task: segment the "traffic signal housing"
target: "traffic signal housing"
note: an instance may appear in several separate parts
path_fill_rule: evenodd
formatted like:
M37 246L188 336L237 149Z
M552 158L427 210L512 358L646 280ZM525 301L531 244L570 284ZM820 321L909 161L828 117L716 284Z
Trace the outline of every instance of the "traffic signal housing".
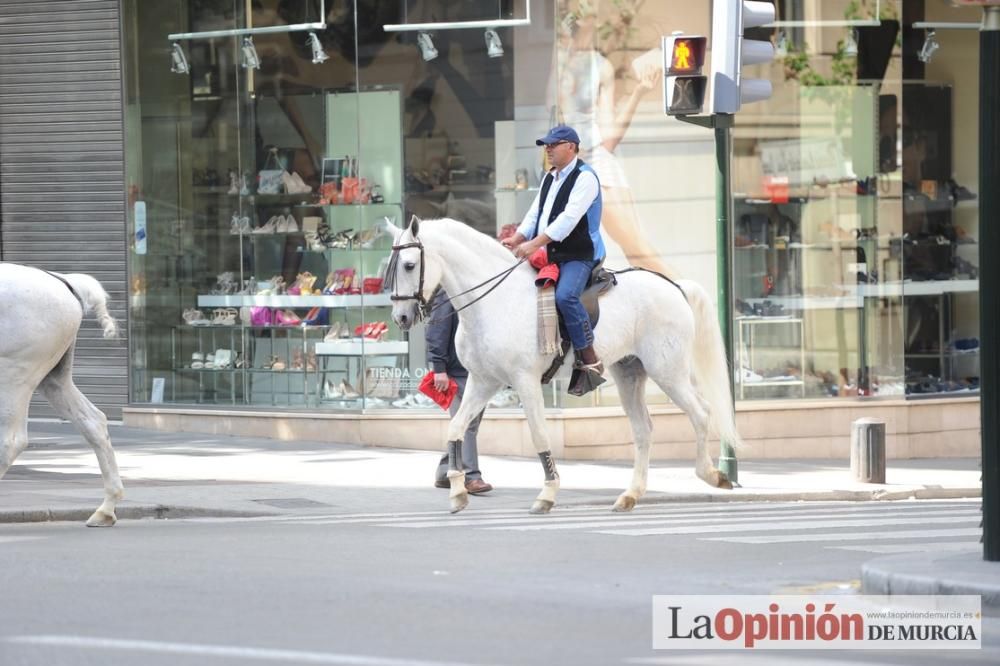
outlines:
M712 59L712 109L714 113L735 113L740 110L742 104L765 100L771 97L772 89L770 80L744 78L741 71L744 65L768 62L774 58L774 47L770 41L743 39L745 29L772 23L776 17L773 3L747 0L714 0L713 6Z
M664 93L665 113L669 115L688 115L701 113L703 107L707 84L707 76L701 74L705 59L707 38L703 36L681 34L662 37L662 49L664 56Z

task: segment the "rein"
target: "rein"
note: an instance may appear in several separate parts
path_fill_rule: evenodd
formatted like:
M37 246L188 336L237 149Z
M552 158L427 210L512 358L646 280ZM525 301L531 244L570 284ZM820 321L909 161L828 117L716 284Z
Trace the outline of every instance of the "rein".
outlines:
M417 247L420 252L420 270L418 288L412 295L400 295L393 293L390 297L391 301L417 300L419 306L418 311L422 317L427 317L442 304L431 307L424 295L424 267L425 261L423 244L418 240L409 243L391 246L393 253L386 271L387 277L391 276L391 288L395 293L395 274L400 250ZM448 295L447 302L453 302L455 298L465 295L493 282L496 282L490 288L467 303L458 308L454 308L453 316L484 298L501 284L516 269L528 259L521 257L515 264L480 283L458 294Z

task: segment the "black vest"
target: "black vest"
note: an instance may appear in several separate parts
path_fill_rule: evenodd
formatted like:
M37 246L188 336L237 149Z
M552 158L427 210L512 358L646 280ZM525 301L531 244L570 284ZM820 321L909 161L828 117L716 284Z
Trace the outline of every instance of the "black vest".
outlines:
M566 238L561 241L554 241L547 245L547 255L550 262L557 263L562 263L573 260L582 260L593 261L595 249L589 233L588 219L586 212ZM564 210L571 192L580 173L584 162L578 158L577 164L557 193L548 220L549 225ZM536 220L535 237L539 235L540 218L549 190L554 179L553 175L549 173L544 178L539 199L538 216Z

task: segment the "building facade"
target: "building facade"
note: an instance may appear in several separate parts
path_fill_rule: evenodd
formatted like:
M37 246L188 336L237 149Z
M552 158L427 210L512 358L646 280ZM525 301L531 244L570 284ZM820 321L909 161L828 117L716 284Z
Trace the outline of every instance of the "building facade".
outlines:
M402 225L412 216L456 218L495 238L524 218L546 167L534 140L556 121L575 126L603 187L608 266L636 265L717 286L713 135L662 115L660 36L674 30L711 35L711 4L552 0L455 3L291 0L39 1L28 12L6 1L0 90L3 259L93 273L103 280L129 323L128 344L111 351L86 337L78 375L91 398L134 425L428 448L443 440L444 416L415 390L426 369L422 330L398 331L380 284L392 240L378 232L384 218ZM728 288L738 417L752 456L842 456L851 420L862 414L887 418L890 456L976 454L978 449L977 38L978 10L920 1L776 2L776 23L752 35L775 43L776 59L750 72L773 82L773 96L738 113L733 153L732 277ZM584 458L627 457L629 436L612 383L583 398L572 398L557 380L545 396L559 455ZM533 454L515 394L497 394L480 437L485 451ZM691 429L651 384L657 457L689 457ZM54 198L38 190L36 174L55 170ZM55 42L44 32L56 14L66 27Z

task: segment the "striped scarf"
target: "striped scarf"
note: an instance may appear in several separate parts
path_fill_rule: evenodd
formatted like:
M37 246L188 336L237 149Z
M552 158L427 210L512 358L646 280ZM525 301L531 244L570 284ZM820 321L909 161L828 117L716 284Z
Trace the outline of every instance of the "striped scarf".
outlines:
M554 288L539 288L538 293L538 302L537 306L538 318L538 336L539 352L544 355L559 353L561 345L561 338L559 330L559 320Z

